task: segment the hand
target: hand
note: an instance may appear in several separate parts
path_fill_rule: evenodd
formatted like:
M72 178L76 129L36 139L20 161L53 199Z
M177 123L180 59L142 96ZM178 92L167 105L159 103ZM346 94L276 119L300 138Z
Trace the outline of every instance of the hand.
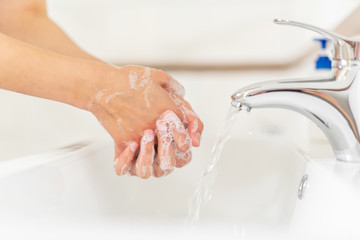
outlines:
M192 110L190 105L182 98L184 91L183 87L163 71L139 66L126 66L118 69L114 68L100 81L94 81L95 93L87 108L93 113L115 141L115 157L114 166L118 175L123 175L131 168L132 172L143 178L148 178L153 170L155 176L166 175L172 171L174 166L181 167L191 160L191 154L190 149L191 145L199 147L203 124ZM185 127L183 121L188 125L189 133ZM156 151L154 148L156 139L158 141ZM156 128L158 138L152 130ZM135 161L133 160L138 151L138 155ZM158 153L158 159L154 156Z
M118 175L122 175L130 170L130 174L134 176L136 175L142 178L149 178L152 174L156 177L159 177L170 174L174 168L174 166L180 168L186 165L191 159L191 145L199 146L200 142L200 133L198 133L199 119L194 117L194 121L189 124L189 130L185 129L184 125L174 112L170 111L166 111L156 122L156 127L157 135L156 137L153 130L146 130L141 140L139 153L137 158L135 153L139 146L136 142L131 143L121 154L117 153L117 157L114 162L114 168ZM194 136L195 142L193 145L190 135ZM194 116L191 114L187 113L188 119ZM189 109L184 111L184 113L187 111L193 112ZM202 124L200 121L200 125L202 129Z

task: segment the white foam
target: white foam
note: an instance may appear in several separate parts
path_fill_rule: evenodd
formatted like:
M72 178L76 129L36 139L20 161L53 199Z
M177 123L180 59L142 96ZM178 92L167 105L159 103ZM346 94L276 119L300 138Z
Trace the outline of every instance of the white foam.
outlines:
M94 106L94 102L95 102L99 103L101 100L104 94L103 91L102 91L98 89L96 90L98 90L96 96L91 99L87 106L87 109L90 111Z
M137 83L136 83L138 80L138 76L136 72L130 71L129 74L128 78L129 78L130 85L132 89L137 89Z
M190 149L184 152L178 150L176 146L174 146L175 153L175 157L178 159L182 159L187 162L189 162L190 161L192 156L191 152L191 148L188 148Z
M107 105L113 98L115 98L116 97L125 94L122 92L116 92L106 97L105 101Z
M169 150L172 144L175 154L176 159L182 159L188 162L191 158L191 148L192 144L191 139L188 132L181 121L175 113L171 111L166 111L162 117L164 123L159 125L158 123L158 128L161 133L159 133L160 137L159 141L161 141L163 148L163 152L161 153L162 157L162 162L160 163L160 167L163 171L172 169L171 162L171 158ZM187 151L183 152L177 149L176 145L174 142L174 130L178 132L187 135L182 145L188 144L189 148Z
M159 166L162 170L166 171L167 170L172 169L171 163L170 148L171 144L173 140L172 134L170 132L165 121L164 121L160 123L158 121L157 126L157 127L159 131L158 134L158 140L162 145L161 152L157 154L162 155L161 159L161 162L159 162Z
M171 164L171 157L170 155L166 155L162 157L162 161L159 163L159 167L164 171L166 172L172 170L173 168L173 166Z
M198 130L199 126L198 119L195 119L192 124L193 128L192 126L191 132L193 133L196 133Z
M185 88L177 81L171 77L170 76L169 84L170 88L174 91L174 93L182 97L186 96L185 95Z
M138 87L143 87L147 85L148 85L148 84L150 81L151 73L152 69L148 67L145 67L144 72L141 77L141 80L139 84L138 83Z
M136 166L137 170L141 165L141 172L144 177L146 173L149 169L150 171L150 175L152 175L152 166L154 159L155 154L155 150L153 146L152 148L152 151L151 162L149 165L145 166L144 164L145 158L144 160L145 152L146 152L145 149L147 144L153 141L154 141L154 135L149 133L144 133L144 135L141 140L141 149L143 149L144 150L140 151L138 158L136 162Z
M133 71L130 71L129 74L128 79L129 77L130 86L131 88L136 90L139 88L141 88L148 85L150 83L151 79L151 75L152 69L148 67L145 67L144 70L143 74L139 77L137 73Z
M141 144L144 145L144 146L152 141L154 141L154 135L152 134L147 133L146 135L145 133L141 140Z

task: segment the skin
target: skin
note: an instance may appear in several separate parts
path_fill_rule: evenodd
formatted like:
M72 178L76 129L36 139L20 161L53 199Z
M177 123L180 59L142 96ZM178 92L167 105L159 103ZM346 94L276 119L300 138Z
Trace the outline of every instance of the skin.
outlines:
M157 177L167 175L176 167L183 167L191 158L181 159L186 155L178 153L184 152L191 155L189 144L198 148L200 144L200 137L204 126L192 109L189 103L183 99L182 86L178 83L168 74L161 70L138 66L130 66L114 67L95 58L81 49L53 22L48 17L46 11L46 2L42 0L0 0L0 61L7 64L0 64L0 88L25 94L61 102L89 111L95 116L115 141L115 149L114 170L119 175L123 175L129 172L144 179L149 178L152 174ZM174 115L178 118L177 129L172 125L166 122L168 117ZM171 144L164 152L164 145L158 139L166 138ZM190 144L186 141L185 124L188 126L188 135L191 140ZM161 122L166 128L159 129Z

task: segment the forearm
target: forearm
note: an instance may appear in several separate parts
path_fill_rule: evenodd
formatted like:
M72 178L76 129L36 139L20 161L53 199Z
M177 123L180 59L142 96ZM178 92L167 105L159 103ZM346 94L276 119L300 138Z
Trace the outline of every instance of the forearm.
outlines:
M92 61L80 60L75 58L71 58L29 45L11 38L0 33L0 88L25 94L57 101L69 104L79 108L85 109L94 91L91 80L101 75L100 71L108 66L104 64Z
M0 32L14 38L28 43L35 46L59 53L65 55L84 59L100 61L84 51L71 40L60 27L55 24L52 20L48 18L46 10L46 5L44 0L16 0L8 1L0 0Z

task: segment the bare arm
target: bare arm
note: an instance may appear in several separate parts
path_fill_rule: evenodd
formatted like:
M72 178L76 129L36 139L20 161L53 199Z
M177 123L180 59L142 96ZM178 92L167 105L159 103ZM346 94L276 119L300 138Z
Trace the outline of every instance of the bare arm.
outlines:
M28 43L32 45L56 52L64 55L86 59L93 60L99 60L82 50L79 46L78 46L65 34L63 30L50 19L47 14L46 4L46 0L0 0L0 32L14 38Z
M148 178L152 172L158 177L170 173L174 167L182 167L191 160L190 146L199 146L203 125L200 120L192 110L190 105L180 96L182 87L166 73L160 70L136 66L127 66L116 68L102 62L83 51L55 24L47 17L45 0L0 0L0 31L7 35L0 34L0 61L4 63L0 67L0 88L66 103L93 113L115 141L115 160L114 165L116 173L123 176L131 167L131 174L144 178ZM158 146L158 161L154 161L154 128L157 128ZM186 131L181 120L185 120L190 128ZM133 161L136 151L139 151L138 157Z
M86 80L90 79L91 69L88 69L94 64L83 61L79 61L74 58L71 58L38 48L16 40L0 33L0 63L0 88L34 96L62 102L75 106L82 109L86 109L86 104L93 93L91 93L91 89L87 87ZM75 88L80 88L81 87L85 93L77 94ZM80 68L78 72L74 71L76 68Z
M202 123L193 112L189 104L176 94L178 86L168 74L160 70L136 66L125 66L120 69L101 62L65 56L18 41L0 33L0 88L69 104L81 109L90 111L99 121L114 139L116 152L115 161L115 170L120 175L126 174L124 170L134 166L133 174L146 178L150 177L153 168L156 176L160 176L170 173L175 166L181 167L191 159L191 154L177 155L174 147L171 143L174 139L169 133L174 134L175 143L180 151L189 151L191 142L187 142L187 135L180 119L186 118L189 125L189 131L193 146L198 146L200 142L200 135L202 131ZM153 162L154 150L154 128L158 129L159 136L163 135L165 141L159 141L159 162ZM138 148L140 152L138 159L133 159Z

